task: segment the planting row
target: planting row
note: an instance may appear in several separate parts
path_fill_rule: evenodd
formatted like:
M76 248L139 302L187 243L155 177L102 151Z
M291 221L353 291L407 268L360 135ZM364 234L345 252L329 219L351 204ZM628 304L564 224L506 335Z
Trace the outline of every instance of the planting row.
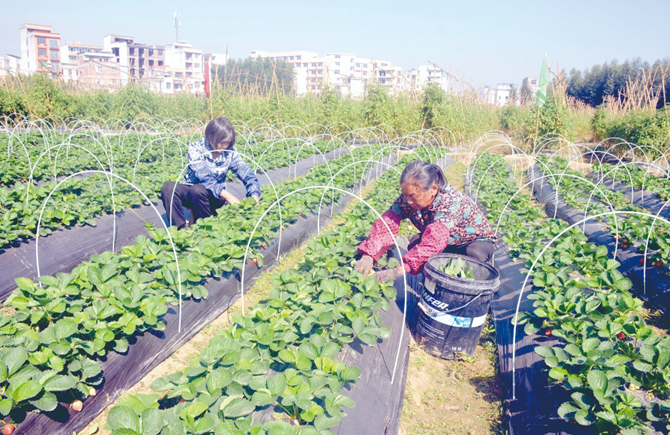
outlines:
M545 179L558 191L559 197L569 205L584 211L590 215L595 215L615 211L622 212L615 221L614 216L601 217L596 220L605 222L610 232L619 238L621 248L635 250L643 254L649 238L648 250L649 258L642 259L645 265L666 269L670 263L670 226L661 220L656 220L652 217L636 214L628 214L624 212L649 213L645 209L634 204L621 192L614 192L608 189L605 183L598 184L577 171L570 169L566 160L561 158L555 158L548 160L542 156L537 160L542 163L545 174L555 175Z
M199 299L207 296L203 283L205 279L241 268L247 243L255 224L265 208L275 200L274 192L266 186L260 208L249 199L234 207L224 207L218 216L200 220L191 228L178 231L172 226L169 233L161 229L150 229L151 240L140 236L133 245L124 247L121 254L107 253L95 256L69 273L40 277L40 286L27 279L17 279L18 288L6 302L0 322L0 369L2 393L0 401L0 414L20 421L25 413L36 410L47 412L54 410L61 403L84 399L103 381L97 359L112 351L123 353L128 349L128 338L148 329L161 330L164 326L160 318L167 310L168 304L177 305L179 295ZM287 198L281 209L281 221L278 208L271 210L253 235L251 256L260 268L263 258L255 251L276 236L284 224L296 221L300 215L317 210L321 204L323 191L308 190L301 195ZM279 196L304 187L328 184L332 180L334 186L344 189L358 181L354 174L356 166L351 166L352 154L329 162L332 173L342 172L333 179L326 165L317 166L303 178L274 185ZM367 161L376 147L354 150L353 158ZM179 270L176 265L170 238L179 257ZM329 193L325 201L339 198L339 193ZM357 167L359 177L365 162Z
M609 258L608 248L590 243L578 227L568 230L565 222L545 217L541 210L532 205L530 196L519 192L505 163L497 156L483 154L473 168L477 177L491 168L481 182L478 199L487 207L491 221L498 221L511 255L523 261L533 281L533 292L526 296L533 301L534 311L519 313L515 323L524 325L525 334L542 334L551 338L550 345L536 347L535 352L542 357L549 368L549 379L567 390L572 400L563 403L557 411L559 415L583 425L594 425L599 433L647 433L655 423L668 421L670 405L666 400L670 391L670 337L661 338L644 322L642 302L630 293L631 282L618 271L619 263ZM560 238L548 247L548 241L562 234Z
M108 426L115 435L142 433L146 427L152 427L152 433L171 434L333 434L329 429L338 426L345 414L344 409L356 404L341 391L360 377L361 369L338 362L336 357L345 345L357 339L371 347L390 336L390 329L384 326L376 311L389 308L397 290L390 284L380 284L372 277L364 277L352 269L357 246L365 235L376 216L365 204L360 203L342 215L344 222L333 230L315 237L305 248L305 259L295 268L273 276L269 299L250 309L246 316L234 316L232 325L218 334L187 369L156 380L151 386L158 394L130 396L121 399L108 415ZM399 193L398 172L388 171L377 182L366 200L382 214ZM405 157L397 166L401 168L413 158Z
M75 224L95 226L95 218L102 214L121 210L142 204L146 202L141 193L128 184L106 174L95 174L84 178L74 177L64 183L55 191L51 193L58 183L54 181L36 186L31 186L28 193L30 197L26 202L26 186L0 187L0 212L2 216L0 223L4 231L0 237L0 248L5 247L17 239L33 237L37 230L38 220L41 215L40 236L49 235L54 229ZM116 168L113 173L130 181L153 202L157 201L162 184L177 179L183 171L185 163L177 156L144 164L140 163L137 168L132 165ZM301 158L306 158L319 152L309 144L291 151L282 145L272 146L258 156L258 161L244 158L251 168L262 174L259 166L268 169L287 166ZM111 194L110 181L113 187L113 199ZM50 202L44 205L48 197ZM231 172L229 178L234 179Z

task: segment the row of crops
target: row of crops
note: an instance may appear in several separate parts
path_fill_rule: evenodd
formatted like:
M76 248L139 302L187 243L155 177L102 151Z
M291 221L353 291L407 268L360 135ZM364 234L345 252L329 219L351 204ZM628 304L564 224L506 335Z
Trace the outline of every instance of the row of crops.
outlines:
M219 216L205 219L185 230L160 229L148 224L147 234L117 252L98 253L66 273L40 276L38 280L17 278L17 288L3 305L0 321L0 414L10 429L40 413L53 419L70 404L70 414L83 408L91 397L105 393L105 362L111 354L125 355L140 336L165 330L164 315L173 308L180 311L182 301L207 299L206 281L219 277L231 279L246 267L263 267L263 250L272 245L288 226L343 197L343 191L363 181L372 168L387 169L378 162L410 139L384 145L376 139L364 146L351 146L339 138L277 138L274 131L254 131L238 141L238 148L252 164L264 163L266 169L294 164L297 160L345 147L345 152L313 167L305 176L264 185L260 208L250 200L219 210ZM358 377L359 369L344 366L334 358L343 345L357 338L370 345L390 335L375 312L394 300L394 288L379 285L352 272L350 265L356 242L375 215L358 205L347 217L347 224L311 242L302 270L281 277L271 299L241 319L199 359L201 365L163 380L158 390L171 392L152 399L142 397L129 404L135 418L122 408L108 424L118 433L262 433L254 420L246 418L253 410L279 402L298 431L278 422L262 430L274 433L297 433L309 426L318 433L338 424L343 406L354 406L340 391ZM16 130L2 138L3 151L14 157L14 178L3 179L3 195L17 195L14 201L3 201L4 210L23 211L23 218L2 223L6 243L35 234L31 218L50 201L61 197L52 210L70 213L64 203L79 204L85 212L68 219L52 219L54 229L102 214L142 204L144 196L123 200L123 183L110 183L109 174L126 174L151 201L165 179L178 179L186 146L192 137L131 132L115 136L53 132L47 134ZM397 194L397 171L391 171L382 181L369 200L383 210ZM102 163L104 174L70 178L55 190L53 184ZM421 157L432 161L443 151L430 148L418 150ZM41 188L53 195L37 196ZM25 233L8 235L18 227ZM28 163L21 165L20 149ZM162 425L158 425L159 400ZM278 363L286 366L280 376ZM113 189L116 202L109 204ZM355 134L362 142L363 131ZM271 369L274 376L262 376Z
M549 385L560 386L565 393L542 389L540 385L533 386L537 398L549 391L566 398L552 414L593 429L593 433L617 433L638 434L669 430L666 425L670 415L670 342L667 332L648 323L648 309L659 307L646 303L654 289L645 282L649 268L657 269L656 278L667 282L667 240L668 222L661 214L647 210L637 205L621 191L612 190L611 177L626 183L626 188L634 194L643 186L655 186L657 194L670 186L665 174L650 175L648 167L660 167L652 164L641 170L639 161L621 160L613 164L598 161L590 151L566 158L558 157L558 150L534 156L514 156L508 161L529 165L528 180L514 178L524 174L513 169L502 155L484 153L474 158L470 169L472 176L472 192L488 211L489 218L501 231L510 256L517 259L518 266L533 289L524 294L525 284L515 293L516 325L523 325L523 332L511 329L512 352L508 356L502 351L501 358L511 358L511 395L513 400L519 388L529 387L517 383L519 369L532 370L531 366L517 367L519 348L524 334L534 340L536 354L544 360ZM588 174L571 168L591 157L596 163ZM532 300L532 310L518 312L523 300ZM539 207L536 200L546 201L546 212ZM563 426L561 430L579 432L583 430ZM586 224L599 223L598 233ZM616 259L625 259L625 266ZM611 244L599 243L611 239ZM548 429L536 429L546 434Z

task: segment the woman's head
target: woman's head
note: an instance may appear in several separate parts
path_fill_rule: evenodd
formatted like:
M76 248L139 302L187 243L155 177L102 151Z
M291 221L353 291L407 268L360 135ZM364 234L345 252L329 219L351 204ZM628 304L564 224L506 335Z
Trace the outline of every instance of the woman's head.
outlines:
M205 130L205 137L213 149L218 150L224 150L233 146L235 142L235 137L236 137L234 129L230 121L224 117L217 117L208 123Z
M439 190L447 187L447 181L440 167L421 160L417 160L408 164L403 171L400 179L400 183L403 195L408 204L413 208L419 210L428 207L434 200Z

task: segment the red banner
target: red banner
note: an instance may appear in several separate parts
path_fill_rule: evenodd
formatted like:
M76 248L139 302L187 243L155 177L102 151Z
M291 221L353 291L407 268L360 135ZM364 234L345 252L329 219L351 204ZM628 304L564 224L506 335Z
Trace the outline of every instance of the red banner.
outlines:
M204 85L206 98L209 98L210 94L210 58L208 58L205 64L205 80Z

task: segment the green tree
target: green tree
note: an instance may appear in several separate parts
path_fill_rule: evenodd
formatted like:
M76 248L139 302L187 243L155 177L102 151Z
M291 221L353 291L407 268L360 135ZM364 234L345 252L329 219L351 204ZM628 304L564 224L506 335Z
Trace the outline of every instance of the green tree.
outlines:
M437 83L429 82L424 89L422 99L422 107L423 127L428 129L438 125L440 110L446 99L446 93Z

